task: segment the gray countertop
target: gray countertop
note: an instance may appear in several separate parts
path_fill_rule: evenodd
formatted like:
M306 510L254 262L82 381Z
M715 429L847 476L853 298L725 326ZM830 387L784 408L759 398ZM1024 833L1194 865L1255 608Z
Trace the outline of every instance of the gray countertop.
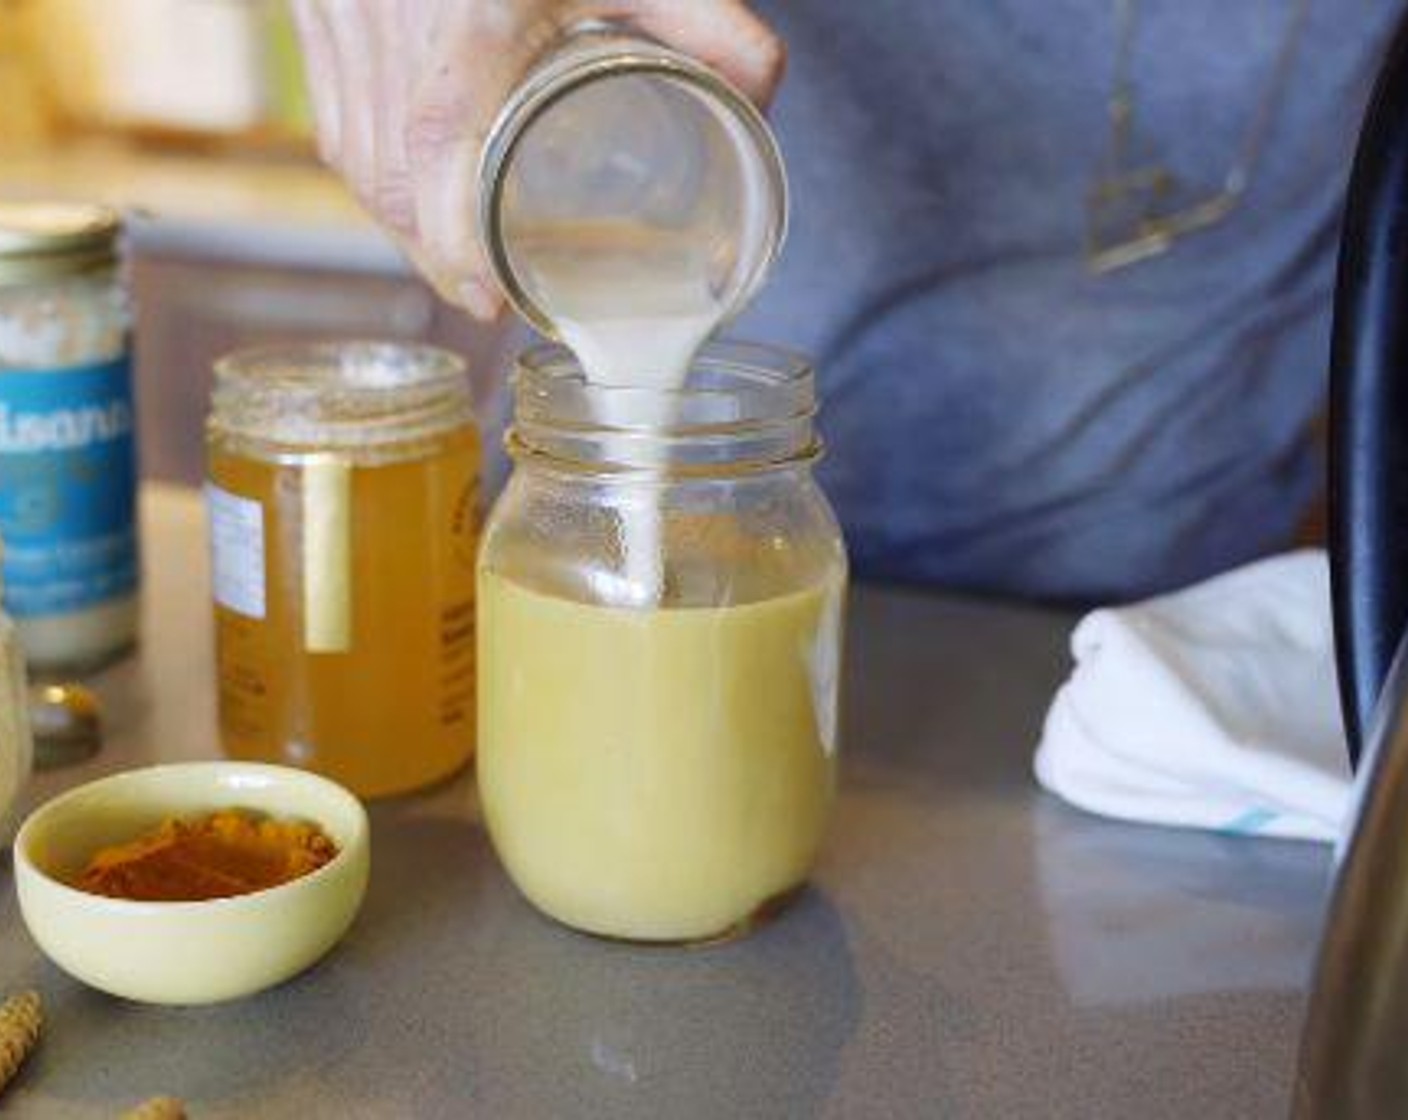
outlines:
M1321 847L1137 828L1074 812L1034 789L1028 761L1048 698L1065 671L1069 616L912 593L861 588L855 596L850 635L844 785L829 844L812 888L782 917L745 941L703 950L640 949L594 941L549 924L522 902L497 866L478 822L470 780L373 809L373 878L366 906L349 937L322 965L279 989L231 1006L176 1011L128 1004L83 988L42 959L22 929L11 890L0 895L0 989L38 986L51 1009L47 1040L3 1103L16 1117L109 1117L159 1092L185 1097L195 1117L1143 1117L1244 1118L1284 1115L1313 945L1326 894L1329 852ZM202 521L195 499L182 491L146 494L148 585L143 653L100 678L112 735L96 763L42 776L34 800L96 773L158 759L213 755L216 746Z

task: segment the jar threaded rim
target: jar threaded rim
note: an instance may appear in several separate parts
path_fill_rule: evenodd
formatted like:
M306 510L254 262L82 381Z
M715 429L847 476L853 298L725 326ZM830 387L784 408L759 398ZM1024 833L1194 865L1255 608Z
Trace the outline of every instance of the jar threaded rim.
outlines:
M812 461L822 452L814 422L818 410L812 364L801 354L774 346L734 341L710 341L697 354L688 384L676 390L589 382L572 352L557 344L534 346L519 357L513 377L515 412L507 438L508 452L519 460L531 459L586 472L700 475L741 473Z
M373 340L276 344L238 350L216 361L210 428L259 442L295 448L333 447L351 449L414 441L474 420L465 362L450 351L427 345Z

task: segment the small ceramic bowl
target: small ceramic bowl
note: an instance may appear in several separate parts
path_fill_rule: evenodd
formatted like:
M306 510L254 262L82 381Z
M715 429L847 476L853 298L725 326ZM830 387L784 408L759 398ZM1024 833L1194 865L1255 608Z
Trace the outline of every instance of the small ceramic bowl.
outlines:
M23 823L13 846L16 883L24 923L48 958L77 979L111 994L149 1003L188 1005L212 1003L250 995L294 976L322 957L345 933L362 902L369 873L369 826L365 809L353 794L327 779L291 768L236 762L202 762L152 767L122 773L81 786L41 806ZM170 817L196 816L223 808L237 808L316 823L338 845L338 855L324 867L292 882L247 895L196 902L137 902L94 895L67 885L98 848L132 839Z

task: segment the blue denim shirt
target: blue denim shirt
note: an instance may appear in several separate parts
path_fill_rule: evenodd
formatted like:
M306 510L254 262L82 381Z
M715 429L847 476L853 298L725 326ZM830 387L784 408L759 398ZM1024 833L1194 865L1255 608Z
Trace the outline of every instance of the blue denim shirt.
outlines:
M1121 599L1188 582L1287 544L1318 487L1320 470L1311 430L1324 397L1338 215L1362 108L1399 0L1314 0L1248 193L1226 221L1180 241L1166 254L1110 274L1093 276L1083 261L1086 198L1109 140L1108 105L1116 52L1115 0L764 0L759 6L789 40L792 69L774 114L794 187L793 233L772 282L734 333L808 350L819 362L829 451L821 477L841 515L860 574L1053 599ZM1216 189L1236 159L1287 30L1291 0L1140 0L1131 67L1141 143L1188 183Z

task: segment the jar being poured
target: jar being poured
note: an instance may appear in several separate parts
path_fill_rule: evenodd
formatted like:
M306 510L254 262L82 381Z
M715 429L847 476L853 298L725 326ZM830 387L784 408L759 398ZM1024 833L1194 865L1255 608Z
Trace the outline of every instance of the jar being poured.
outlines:
M591 384L656 390L652 402L632 401L633 416L614 415L608 395L594 419L608 427L628 427L628 419L668 430L678 413L671 395L685 386L692 360L704 342L746 305L765 278L785 236L787 193L782 161L771 131L751 102L711 69L671 50L602 24L592 24L567 37L522 83L492 128L481 166L481 237L498 278L514 307L540 331L570 347ZM626 573L641 604L658 601L663 591L658 518L648 502L635 506L620 528Z

